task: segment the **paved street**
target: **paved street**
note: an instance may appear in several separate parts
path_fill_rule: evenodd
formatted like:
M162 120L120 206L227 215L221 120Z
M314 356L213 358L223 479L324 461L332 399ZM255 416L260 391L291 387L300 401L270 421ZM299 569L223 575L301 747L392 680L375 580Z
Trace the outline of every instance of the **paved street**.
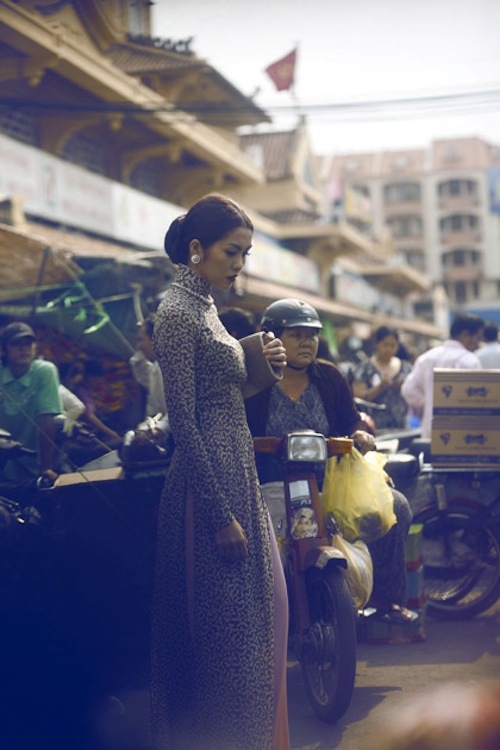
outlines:
M500 601L494 608L473 620L461 622L448 622L427 618L427 639L423 642L400 645L373 645L359 642L356 684L351 706L342 720L335 725L325 724L313 715L306 698L299 665L291 659L289 663L289 707L292 750L369 750L373 733L377 729L381 714L388 710L397 712L399 700L414 691L421 691L450 681L473 682L500 676ZM119 694L126 708L121 729L115 728L122 737L123 744L115 741L114 747L137 750L148 747L148 696L146 691Z
M289 704L292 750L358 750L370 747L370 737L376 728L381 712L397 710L401 696L451 681L472 682L500 676L500 602L495 607L473 620L461 622L448 622L427 618L427 638L424 642L399 645L372 645L361 642L358 647L358 661L355 690L349 711L337 725L328 725L316 719L308 705L298 664L289 662Z

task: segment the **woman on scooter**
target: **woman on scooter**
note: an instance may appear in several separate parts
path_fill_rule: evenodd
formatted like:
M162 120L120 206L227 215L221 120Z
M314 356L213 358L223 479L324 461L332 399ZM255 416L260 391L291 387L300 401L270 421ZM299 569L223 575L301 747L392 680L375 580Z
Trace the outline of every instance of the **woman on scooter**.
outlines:
M155 750L289 750L286 699L287 598L283 572L255 466L253 443L246 421L243 394L248 372L249 354L224 328L210 293L211 287L227 291L241 272L252 243L253 225L239 206L224 196L206 195L172 223L165 237L165 250L178 268L176 278L158 308L154 334L154 349L163 374L166 402L175 449L166 478L159 511L152 635L152 717ZM260 347L256 355L267 375L265 386L281 376L286 354L280 341L271 335L251 337Z
M366 431L366 423L362 421L346 379L339 369L332 363L317 359L318 334L322 327L317 311L310 305L297 299L282 299L271 304L263 313L261 327L263 331L272 330L281 340L286 350L287 363L282 380L246 401L247 419L253 436L281 436L288 432L303 429L312 429L328 437L351 437L359 450L364 453L374 448L374 437ZM392 490L397 522L385 536L369 545L374 567L374 587L370 604L377 608L378 615L394 622L411 622L417 615L404 607L406 592L405 552L404 545L411 521L411 509L405 497L396 490ZM278 460L259 455L257 464L261 483L282 481L282 470Z

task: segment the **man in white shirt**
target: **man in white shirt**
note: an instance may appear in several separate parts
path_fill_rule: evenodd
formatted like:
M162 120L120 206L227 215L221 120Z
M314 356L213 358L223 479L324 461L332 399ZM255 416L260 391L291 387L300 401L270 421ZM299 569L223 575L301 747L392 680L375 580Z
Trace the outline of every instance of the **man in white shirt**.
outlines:
M169 430L169 423L165 399L162 373L154 353L152 340L155 316L152 314L138 324L137 333L137 350L129 361L134 377L146 390L146 401L145 414L146 420L156 417L152 431L159 445L165 447ZM136 436L142 434L140 429L136 431Z
M65 423L69 431L75 421L82 415L86 408L84 403L71 391L64 385L60 382L59 387L59 394L61 399L62 409L65 419Z
M481 363L475 353L483 334L484 322L480 317L470 314L460 314L455 317L450 329L450 338L442 344L425 352L416 359L412 370L403 383L401 388L401 392L404 398L411 407L423 411L421 430L423 438L430 438L433 407L433 373L436 368L471 369L481 369Z
M484 328L484 337L485 345L478 349L475 353L481 363L483 369L500 369L500 344L498 340L499 325L494 321L486 321Z
M152 315L139 323L137 329L137 350L129 361L134 377L146 390L146 401L145 416L155 416L159 414L165 415L167 410L165 400L162 374L153 350L152 339L154 327L154 317Z

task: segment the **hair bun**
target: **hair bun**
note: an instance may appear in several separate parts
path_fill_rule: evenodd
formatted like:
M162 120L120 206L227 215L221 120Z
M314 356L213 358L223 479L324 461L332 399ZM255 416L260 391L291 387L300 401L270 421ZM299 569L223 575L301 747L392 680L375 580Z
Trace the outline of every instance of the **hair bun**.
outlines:
M171 224L164 238L164 247L165 251L173 263L185 262L183 258L183 251L182 247L181 236L185 215L183 215L176 218Z

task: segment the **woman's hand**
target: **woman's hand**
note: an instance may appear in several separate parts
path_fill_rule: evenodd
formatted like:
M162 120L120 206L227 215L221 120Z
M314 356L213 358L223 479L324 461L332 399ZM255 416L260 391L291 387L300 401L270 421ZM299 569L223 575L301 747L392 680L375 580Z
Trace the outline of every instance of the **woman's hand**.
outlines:
M232 522L215 533L215 540L218 552L220 556L228 560L236 561L245 559L248 554L248 541L245 533L243 529L235 518Z
M363 455L369 451L375 449L375 438L369 433L362 430L356 430L351 437L353 440L356 447Z
M265 336L265 342L263 348L263 352L269 363L273 368L283 369L286 365L287 361L286 356L286 351L280 339L276 338L273 332L268 332Z

